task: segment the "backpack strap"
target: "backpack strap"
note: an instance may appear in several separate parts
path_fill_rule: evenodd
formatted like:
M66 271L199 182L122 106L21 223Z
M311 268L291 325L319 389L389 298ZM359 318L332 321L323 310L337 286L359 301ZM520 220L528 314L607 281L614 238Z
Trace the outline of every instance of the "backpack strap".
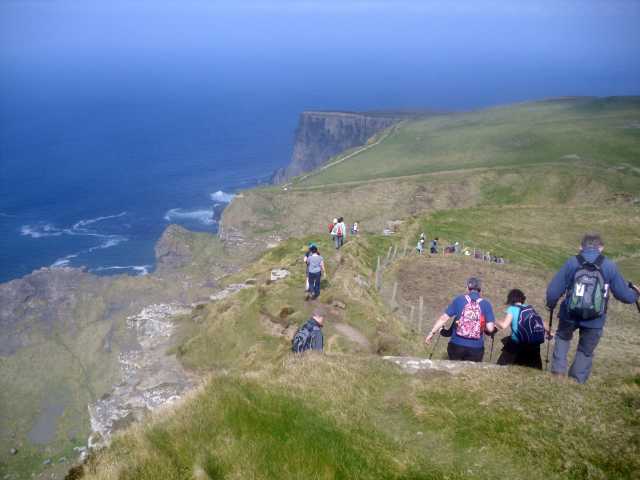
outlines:
M588 263L582 254L577 254L575 258L576 258L580 267L582 267L587 263Z
M597 267L600 270L604 261L605 257L601 254L594 260L593 265Z

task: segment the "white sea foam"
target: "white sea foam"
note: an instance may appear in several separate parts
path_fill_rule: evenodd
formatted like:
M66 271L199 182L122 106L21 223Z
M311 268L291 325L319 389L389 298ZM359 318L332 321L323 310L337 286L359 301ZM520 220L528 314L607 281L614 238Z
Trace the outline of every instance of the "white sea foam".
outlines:
M210 195L211 199L215 202L224 203L229 203L232 201L235 196L235 194L227 193L220 190L219 190Z
M51 268L60 268L69 266L70 262L72 258L76 258L79 254L70 254L55 261L51 266Z
M77 230L92 224L103 221L109 219L118 218L127 215L126 211L113 215L102 216L91 219L81 220L72 226L72 230Z
M134 265L135 266L119 266L101 267L91 270L94 272L114 270L132 270L136 272L138 276L144 276L149 274L149 270L151 267L151 265L142 265L138 266Z
M39 238L55 236L59 236L66 232L59 229L51 224L42 224L40 225L23 225L20 229L21 235L25 236L29 236L33 238Z
M69 266L73 258L99 250L110 248L128 240L126 236L115 234L101 233L86 227L88 226L109 219L122 217L128 212L121 212L119 214L80 220L69 228L59 228L49 223L45 223L36 225L23 225L20 230L22 235L34 238L39 238L64 235L93 237L103 239L102 243L65 256L58 259L51 265L51 268L59 268Z
M197 221L205 225L212 225L218 222L213 217L213 210L206 209L188 210L178 208L174 208L166 212L164 218L168 222L182 221L186 220Z

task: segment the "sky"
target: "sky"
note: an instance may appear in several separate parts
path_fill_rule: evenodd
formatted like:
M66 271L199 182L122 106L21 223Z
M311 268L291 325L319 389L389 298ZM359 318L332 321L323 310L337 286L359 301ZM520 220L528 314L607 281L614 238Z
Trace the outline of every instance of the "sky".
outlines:
M107 76L135 88L135 80L164 82L169 76L183 87L196 86L205 77L216 77L220 88L251 90L250 81L277 81L286 71L290 85L303 84L308 76L326 76L327 88L350 88L375 76L376 82L410 90L446 77L451 88L479 98L475 103L491 103L491 98L479 99L489 91L503 89L506 83L518 84L518 97L551 94L640 94L640 1L622 0L590 1L499 1L359 0L290 1L118 0L102 1L34 0L3 0L0 4L0 65L8 82L62 81L69 76L86 81ZM196 73L201 66L203 74L179 75L187 69Z

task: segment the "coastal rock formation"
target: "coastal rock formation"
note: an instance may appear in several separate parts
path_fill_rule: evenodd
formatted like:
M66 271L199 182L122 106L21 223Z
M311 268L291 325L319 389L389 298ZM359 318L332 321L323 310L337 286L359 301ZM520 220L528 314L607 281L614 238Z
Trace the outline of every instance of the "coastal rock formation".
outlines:
M400 113L363 113L306 111L301 114L299 122L295 135L294 148L290 164L286 168L277 170L273 177L273 183L281 183L293 177L313 170L324 163L332 157L348 149L363 145L375 134L393 125L407 116Z
M108 443L114 431L144 417L147 413L174 402L194 385L194 380L188 376L175 356L167 354L174 328L172 317L189 314L192 310L187 306L176 304L155 304L145 307L139 314L127 317L127 328L132 331L135 338L135 345L119 354L119 362L121 374L120 380L111 391L105 394L95 402L88 406L92 433L87 446L91 448Z

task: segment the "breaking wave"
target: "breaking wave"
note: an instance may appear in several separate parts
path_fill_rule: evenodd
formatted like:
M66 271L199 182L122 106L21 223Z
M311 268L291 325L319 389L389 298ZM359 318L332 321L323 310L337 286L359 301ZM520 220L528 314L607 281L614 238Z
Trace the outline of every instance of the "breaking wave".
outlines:
M74 258L100 250L114 247L128 240L127 236L116 234L102 233L88 227L97 223L110 219L118 218L127 215L127 211L116 214L87 219L83 219L77 222L70 227L66 228L60 228L50 223L43 223L32 225L25 225L21 226L20 231L21 235L37 239L49 237L57 237L63 235L92 237L102 239L101 243L67 255L56 260L51 266L51 268L59 268L69 266Z
M167 222L186 221L184 220L197 221L205 225L213 225L217 223L214 217L214 211L209 209L186 210L179 208L174 208L166 212L164 218Z
M135 265L131 266L119 266L101 267L91 270L93 272L100 272L114 270L130 270L136 273L137 276L144 276L149 274L150 272L151 265L142 265L138 266Z
M233 199L235 196L235 194L227 193L220 190L218 190L210 195L211 199L215 202L222 203L230 203Z

